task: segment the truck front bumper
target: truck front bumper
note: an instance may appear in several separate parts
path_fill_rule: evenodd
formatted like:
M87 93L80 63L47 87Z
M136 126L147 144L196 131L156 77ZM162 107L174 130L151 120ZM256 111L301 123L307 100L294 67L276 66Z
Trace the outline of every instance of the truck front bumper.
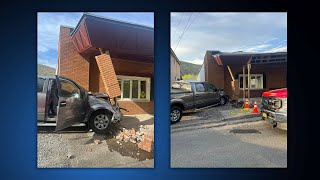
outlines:
M113 113L113 115L111 121L113 123L115 123L121 121L123 118L123 114L119 111L121 110L115 110Z
M288 130L287 129L287 114L285 113L281 113L268 110L264 109L262 109L261 112L262 119L268 122L274 126L280 129Z

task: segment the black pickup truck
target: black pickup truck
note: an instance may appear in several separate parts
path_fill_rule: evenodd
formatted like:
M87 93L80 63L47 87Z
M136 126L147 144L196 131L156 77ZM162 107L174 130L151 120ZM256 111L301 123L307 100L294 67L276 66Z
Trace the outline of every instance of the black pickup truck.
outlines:
M222 89L216 88L214 85L207 82L185 82L177 81L172 84L171 91L171 114L170 112L171 118L171 124L179 122L182 116L182 111L193 110L208 107L221 104L222 106L227 102L228 98L224 93Z

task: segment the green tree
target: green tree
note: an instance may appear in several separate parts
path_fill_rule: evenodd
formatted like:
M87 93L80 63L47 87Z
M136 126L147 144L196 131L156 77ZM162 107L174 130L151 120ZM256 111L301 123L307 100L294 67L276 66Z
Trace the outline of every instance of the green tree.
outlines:
M196 80L198 77L198 75L190 74L186 74L182 76L182 79L185 80Z

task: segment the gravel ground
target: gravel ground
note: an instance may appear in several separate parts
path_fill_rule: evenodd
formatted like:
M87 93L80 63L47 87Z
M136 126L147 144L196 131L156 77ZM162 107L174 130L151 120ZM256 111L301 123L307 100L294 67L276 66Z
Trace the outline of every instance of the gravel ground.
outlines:
M71 166L71 162L69 158L68 159L69 152L67 144L67 140L63 139L61 134L49 133L38 133L38 137L37 138L38 143L37 149L38 147L38 167L40 168L53 167L69 167Z
M37 146L38 159L37 163L39 168L56 168L75 167L79 168L81 167L86 168L95 167L99 168L118 167L153 168L154 151L149 153L143 150L139 149L137 144L131 143L119 142L115 139L115 135L111 130L108 134L100 135L96 134L84 127L72 127L64 130L59 133L54 133L54 127L38 127ZM135 116L125 116L122 122L115 125L111 129L122 129L122 127L129 128L140 128L140 125L149 126L153 125L153 116L139 115Z

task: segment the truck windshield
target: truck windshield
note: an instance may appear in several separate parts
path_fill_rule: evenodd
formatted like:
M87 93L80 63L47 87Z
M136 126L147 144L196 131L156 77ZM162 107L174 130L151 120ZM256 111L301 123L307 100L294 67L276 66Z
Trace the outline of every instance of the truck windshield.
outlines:
M182 82L174 82L171 87L171 88L175 90L186 91L191 91L191 87L190 83Z

